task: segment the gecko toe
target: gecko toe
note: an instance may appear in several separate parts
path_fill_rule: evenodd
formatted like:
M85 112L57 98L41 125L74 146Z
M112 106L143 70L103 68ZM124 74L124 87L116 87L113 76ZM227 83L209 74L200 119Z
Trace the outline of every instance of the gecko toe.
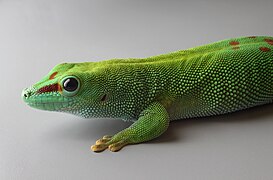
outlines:
M90 149L94 152L100 152L105 150L108 146L105 144L101 144L97 145L98 144L91 146L91 148Z
M124 147L124 146L128 144L129 141L127 140L117 139L112 136L107 135L105 136L104 136L100 139L96 141L95 145L91 146L91 148L90 149L95 152L101 152L108 148L110 151L114 152L118 151Z
M104 135L102 139L111 139L113 137L109 135L105 135L105 137Z
M100 139L96 141L96 145L105 144L109 141L111 140L111 138L107 139L102 139L104 138Z
M113 152L116 152L123 148L126 144L127 145L128 144L124 141L120 141L118 142L117 142L108 146L108 149Z

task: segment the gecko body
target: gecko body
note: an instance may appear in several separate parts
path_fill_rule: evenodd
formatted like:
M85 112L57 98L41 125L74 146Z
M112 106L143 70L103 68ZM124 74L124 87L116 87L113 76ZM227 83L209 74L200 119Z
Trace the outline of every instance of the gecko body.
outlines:
M144 142L156 138L166 131L170 121L180 119L223 114L272 102L273 98L273 38L264 36L253 36L229 39L202 46L146 58L113 59L99 62L65 63L55 66L47 75L34 85L23 90L22 95L23 100L30 106L38 109L71 113L88 118L120 118L124 120L134 122L131 126L112 136L105 136L97 141L90 149L97 152L108 148L112 151L117 151L126 145Z

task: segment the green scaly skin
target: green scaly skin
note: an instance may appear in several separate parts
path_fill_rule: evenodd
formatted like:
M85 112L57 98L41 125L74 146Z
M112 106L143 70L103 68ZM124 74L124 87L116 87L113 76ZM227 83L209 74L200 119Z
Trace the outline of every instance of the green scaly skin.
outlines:
M102 151L107 148L113 151L117 151L128 144L133 144L151 140L161 135L168 127L170 121L180 119L222 114L272 102L273 98L273 38L258 36L229 39L206 45L162 55L137 59L116 59L99 62L71 63L60 64L55 67L40 81L29 88L24 89L22 93L23 100L31 107L44 110L65 112L89 118L120 118L124 120L134 122L131 126L113 136L105 136L97 141L91 148L95 152ZM77 89L72 92L65 90L64 81L69 77L76 78L79 84Z

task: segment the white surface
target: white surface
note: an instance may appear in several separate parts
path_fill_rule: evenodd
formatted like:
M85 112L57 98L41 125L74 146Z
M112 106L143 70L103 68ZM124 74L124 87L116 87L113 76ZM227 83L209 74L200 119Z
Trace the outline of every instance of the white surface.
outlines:
M137 145L128 146L118 153L112 153L108 151L98 154L90 151L88 147L104 134L113 134L130 125L129 123L104 119L83 119L71 115L40 111L29 108L20 100L21 90L37 81L55 65L65 61L71 62L94 61L113 58L150 56L186 48L232 37L255 35L273 35L272 11L273 1L223 1L161 1L155 0L147 1L143 0L135 1L100 1L31 1L1 0L0 5L0 59L1 63L0 124L0 180L15 179L25 180L34 179L162 179L211 180L271 180L273 176L273 108L272 104L222 116L179 121L172 123L168 131L161 137L153 141Z

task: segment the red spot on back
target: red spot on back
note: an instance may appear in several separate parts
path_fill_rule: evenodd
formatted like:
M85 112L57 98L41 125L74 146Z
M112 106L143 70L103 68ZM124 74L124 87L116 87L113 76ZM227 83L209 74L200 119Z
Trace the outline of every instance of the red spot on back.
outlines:
M239 45L239 42L235 41L231 41L229 44L233 46Z
M271 49L266 47L260 47L259 50L265 52L271 51Z
M256 38L256 36L250 36L247 38Z
M37 93L39 94L47 92L54 92L55 90L55 92L59 90L60 89L59 85L60 86L57 82L56 84L53 84L42 87L39 89L38 89Z
M49 78L50 79L54 79L58 72L55 72L51 74Z
M273 45L273 39L265 39L265 40L269 45Z

